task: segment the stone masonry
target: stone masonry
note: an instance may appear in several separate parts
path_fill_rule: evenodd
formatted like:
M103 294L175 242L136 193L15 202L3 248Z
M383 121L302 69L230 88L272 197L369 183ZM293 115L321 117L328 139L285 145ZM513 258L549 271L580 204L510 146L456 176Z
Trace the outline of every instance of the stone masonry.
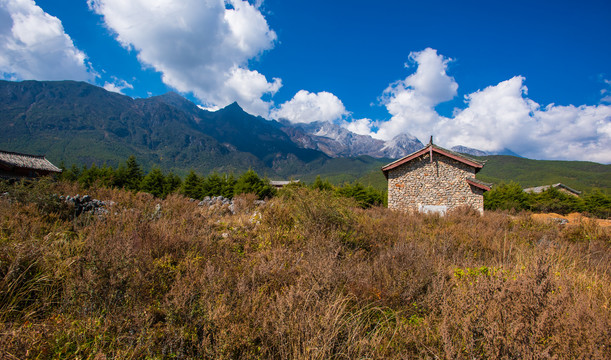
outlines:
M435 152L427 152L400 165L386 172L388 180L388 208L407 212L414 211L444 213L448 210L465 205L470 206L483 214L483 195L484 191L481 187L470 184L466 179L474 179L478 169L462 162ZM432 153L433 161L429 161Z

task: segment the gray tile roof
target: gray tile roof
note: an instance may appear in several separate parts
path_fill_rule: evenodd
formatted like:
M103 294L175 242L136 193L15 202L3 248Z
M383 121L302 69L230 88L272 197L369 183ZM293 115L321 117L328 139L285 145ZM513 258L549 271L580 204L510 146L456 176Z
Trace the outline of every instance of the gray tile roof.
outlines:
M480 180L475 178L476 177L467 177L467 180L472 181L470 182L476 183L485 187L490 188L494 185L491 183L484 182Z
M61 172L61 169L54 165L46 159L44 155L32 155L13 152L4 151L0 150L0 164L9 167L14 167L48 171L53 172Z
M455 159L459 161L467 164L476 168L476 173L480 169L485 165L486 161L478 160L450 150L441 147L436 145L431 142L427 145L421 149L403 157L388 164L381 168L385 175L387 171L397 167L418 157L424 154L430 150Z
M539 193L543 192L547 190L551 187L556 188L563 188L577 195L581 194L581 191L576 190L569 187L561 183L556 183L556 184L533 187L523 189L523 191L531 193Z

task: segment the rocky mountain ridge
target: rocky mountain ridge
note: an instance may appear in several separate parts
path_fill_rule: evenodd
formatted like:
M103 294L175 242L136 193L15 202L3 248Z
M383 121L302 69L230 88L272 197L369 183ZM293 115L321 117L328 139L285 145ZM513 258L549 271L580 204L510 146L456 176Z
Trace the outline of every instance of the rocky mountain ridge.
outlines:
M394 159L399 158L418 150L424 146L417 138L407 134L400 134L391 140L387 141L376 139L368 135L362 135L354 133L334 123L317 121L309 123L298 123L294 124L284 120L279 121L283 125L282 130L296 143L305 148L319 150L331 157L350 157L367 155L376 158L390 158Z

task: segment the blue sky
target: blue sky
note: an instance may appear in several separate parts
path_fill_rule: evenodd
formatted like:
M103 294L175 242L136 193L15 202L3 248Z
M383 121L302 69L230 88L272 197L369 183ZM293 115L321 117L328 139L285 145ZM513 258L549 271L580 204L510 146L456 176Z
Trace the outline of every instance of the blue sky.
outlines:
M0 0L0 71L4 79L83 80L134 97L146 97L177 90L205 108L216 109L237 100L246 111L269 118L285 118L293 122L332 121L358 133L388 140L400 133L410 133L425 142L431 134L441 146L463 145L490 151L507 148L530 158L584 160L611 163L611 41L611 3L607 1L425 1L301 1L263 0L247 2L240 0L131 0Z

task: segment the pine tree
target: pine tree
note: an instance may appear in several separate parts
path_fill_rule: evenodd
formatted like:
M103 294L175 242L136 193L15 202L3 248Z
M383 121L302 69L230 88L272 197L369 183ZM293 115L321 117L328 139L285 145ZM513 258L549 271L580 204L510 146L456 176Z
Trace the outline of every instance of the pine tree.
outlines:
M180 188L182 183L181 178L177 175L172 172L171 172L166 175L165 180L164 187L164 191L163 198Z
M326 178L323 182L320 175L318 175L315 180L311 187L314 189L317 189L321 191L331 191L333 190L333 186Z
M236 181L232 173L222 178L222 192L220 195L226 198L233 198L235 189Z
M239 177L235 185L234 190L234 195L252 193L257 195L259 199L263 199L271 197L275 194L275 190L269 183L269 181L261 179L254 170L250 169Z
M201 197L201 189L200 178L195 173L192 169L187 176L182 186L182 193L186 196L191 198L200 199Z
M164 197L164 192L165 178L163 174L159 168L153 168L143 179L141 183L141 190L149 193L155 196L160 198Z
M140 189L141 182L143 178L143 172L138 164L134 155L131 155L126 162L126 180L125 187L130 190L134 190L136 191Z

